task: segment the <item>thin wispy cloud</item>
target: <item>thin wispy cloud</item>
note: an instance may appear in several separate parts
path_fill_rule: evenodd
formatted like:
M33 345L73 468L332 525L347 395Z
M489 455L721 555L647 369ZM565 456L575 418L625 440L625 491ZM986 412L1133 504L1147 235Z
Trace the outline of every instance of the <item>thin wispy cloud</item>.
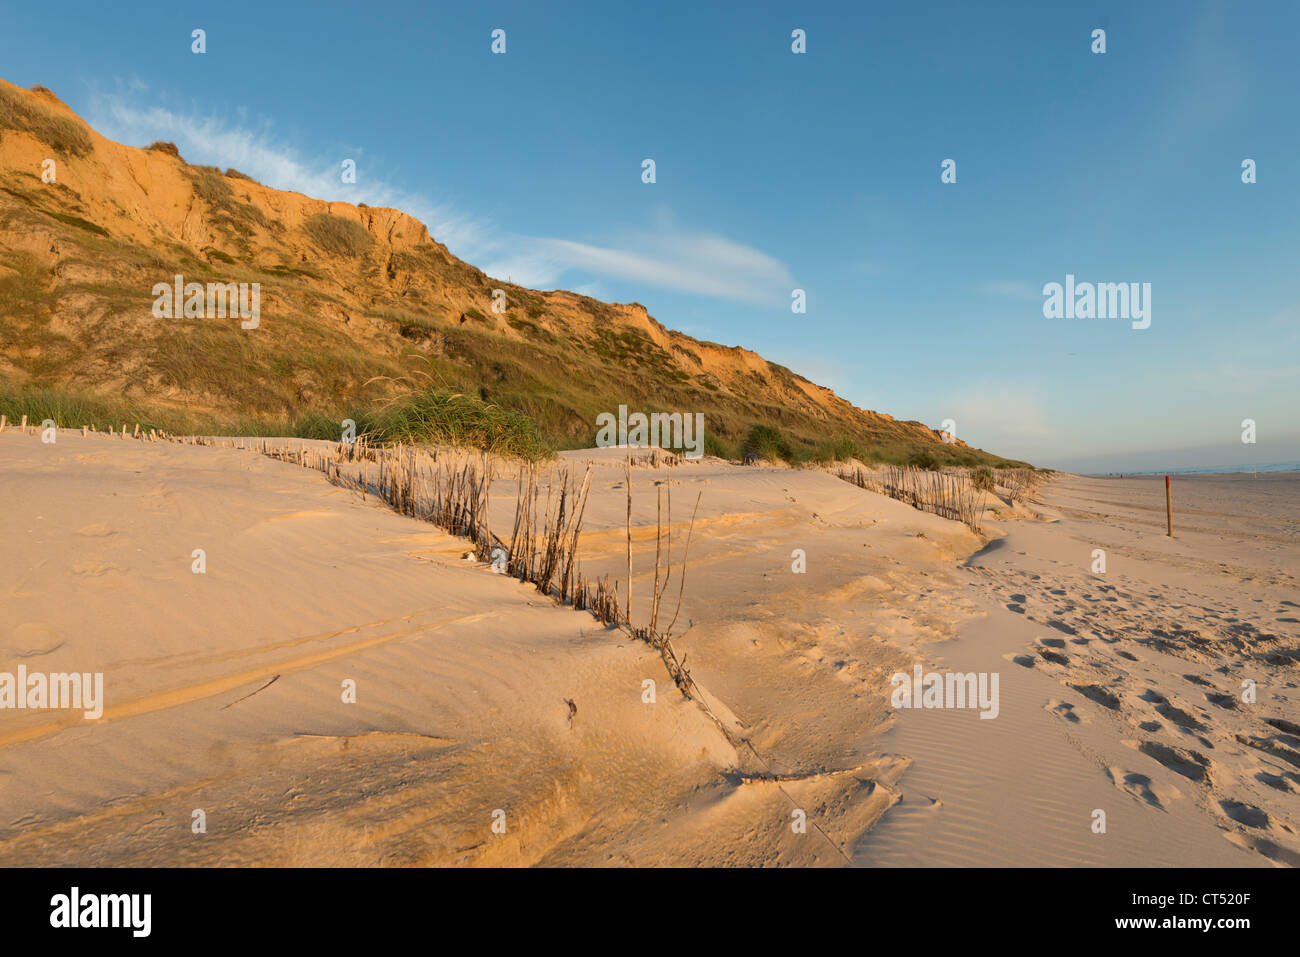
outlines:
M527 277L530 285L550 285L570 272L667 288L688 293L774 307L788 301L794 281L784 264L753 248L714 235L673 232L646 232L631 237L619 247L598 246L559 238L516 237L517 253L486 264L484 270L495 276Z
M365 175L363 171L354 185L341 182L341 157L308 161L277 140L270 126L259 129L233 124L213 115L201 116L157 106L140 106L119 95L100 95L93 99L89 118L91 125L108 138L134 145L144 145L157 140L174 141L189 162L235 168L273 188L296 192L319 199L398 208L422 220L439 241L471 255L491 245L487 224ZM135 84L131 92L142 92Z
M785 264L759 250L714 234L685 231L670 217L660 217L652 229L622 234L612 245L600 245L563 238L529 236L511 232L488 219L473 216L366 174L363 162L355 185L340 182L341 156L306 158L277 138L271 124L254 127L213 115L201 115L137 102L147 91L139 84L127 84L127 94L100 94L93 98L89 119L93 126L109 138L138 146L162 139L175 142L187 161L235 168L269 186L322 199L401 209L426 223L434 237L490 275L532 287L556 288L567 282L582 288L597 288L595 280L617 281L654 286L691 294L775 307L787 302L795 283Z

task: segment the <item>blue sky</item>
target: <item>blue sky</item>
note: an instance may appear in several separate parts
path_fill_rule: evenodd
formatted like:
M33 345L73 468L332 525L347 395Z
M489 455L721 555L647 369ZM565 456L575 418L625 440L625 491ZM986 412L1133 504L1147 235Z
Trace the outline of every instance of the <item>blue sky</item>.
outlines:
M571 288L613 301L641 301L665 326L758 352L836 390L857 405L936 426L951 418L964 441L1049 466L1111 470L1300 460L1300 123L1299 6L1295 3L728 3L431 3L141 3L5 4L0 76L20 85L45 84L106 136L137 145L174 139L188 161L233 166L270 185L328 198L398 206L427 221L435 237L490 274L541 288ZM1152 326L1136 331L1121 319L1044 319L1042 287L1070 273L1082 281L1152 283ZM791 314L791 289L807 290L808 314ZM339 164L356 159L358 183L339 183ZM1242 419L1257 421L1258 444L1241 444ZM792 29L807 31L807 54L791 53ZM1241 183L1242 159L1256 160L1258 183ZM207 31L207 53L190 52L192 29ZM490 53L492 29L506 30L506 54ZM957 183L940 183L941 162L956 160ZM642 159L656 160L657 183L641 182ZM1093 29L1106 30L1106 54L1090 52Z

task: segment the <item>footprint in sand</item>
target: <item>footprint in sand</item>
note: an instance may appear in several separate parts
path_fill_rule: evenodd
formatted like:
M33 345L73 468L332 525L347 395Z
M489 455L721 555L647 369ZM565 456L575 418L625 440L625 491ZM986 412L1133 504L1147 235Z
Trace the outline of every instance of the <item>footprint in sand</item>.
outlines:
M1287 747L1275 736L1266 736L1259 737L1237 733L1235 739L1237 743L1265 752L1285 761L1300 769L1300 752Z
M1136 772L1126 771L1117 767L1106 767L1106 774L1116 787L1155 808L1165 810L1166 804L1182 797L1181 792L1175 787L1155 783L1147 775Z
M1224 835L1229 841L1243 848L1257 852L1269 859L1294 867L1300 867L1300 854L1265 838L1241 832L1233 832Z
M1091 700L1111 710L1119 710L1120 700L1118 696L1103 686L1096 684L1083 684L1064 682L1070 687Z
M1287 742L1294 745L1300 745L1300 725L1282 718L1266 718L1266 723L1290 736L1295 740Z
M1087 723L1087 719L1081 716L1075 709L1074 704L1050 698L1043 709L1071 723Z
M1171 770L1199 783L1213 784L1211 773L1212 764L1208 758L1196 751L1167 745L1154 741L1144 741L1138 742L1125 740L1123 743L1140 751Z
M1300 775L1295 775L1288 772L1281 774L1274 774L1261 770L1255 774L1256 779L1270 787L1288 793L1295 793L1300 792Z
M1155 705L1155 710L1163 717L1185 731L1205 731L1207 726L1185 710L1178 707L1161 693L1153 689L1148 689L1139 696L1142 700Z
M109 526L101 523L91 523L77 530L76 534L87 537L106 537L115 534L115 530Z
M1220 807L1227 816L1236 822L1251 827L1268 829L1271 825L1271 820L1268 814L1261 809L1235 800L1224 799L1218 802Z
M52 653L64 645L65 639L57 632L45 624L34 622L24 622L13 628L9 642L0 648L6 655L18 658L32 658Z

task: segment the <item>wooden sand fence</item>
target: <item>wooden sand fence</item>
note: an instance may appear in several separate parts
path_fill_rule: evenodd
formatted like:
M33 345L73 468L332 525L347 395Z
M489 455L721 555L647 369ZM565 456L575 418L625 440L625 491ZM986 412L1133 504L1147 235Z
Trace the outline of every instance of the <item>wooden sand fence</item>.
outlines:
M978 534L982 534L981 522L984 511L983 496L966 473L955 471L931 471L909 466L888 466L878 472L871 472L858 467L851 471L842 469L837 473L838 477L862 488L875 491L906 503L919 510L964 523Z
M508 544L491 531L488 512L495 464L486 453L419 447L407 444L375 445L360 436L355 442L308 443L262 438L226 438L176 434L154 429L129 431L125 422L118 433L114 428L98 434L95 425L81 427L82 435L97 434L113 438L248 450L323 473L331 483L383 501L400 514L432 524L473 544L475 558L534 586L556 602L589 612L604 625L617 627L658 650L674 682L688 699L700 700L697 687L673 645L672 634L683 599L689 548L700 499L698 495L683 550L676 608L667 629L660 631L659 620L664 597L673 574L671 481L658 484L655 574L648 621L639 627L632 619L631 454L625 466L627 497L627 572L625 592L620 596L618 581L608 574L594 580L583 577L577 559L582 520L590 485L592 466L588 464L579 484L574 469L519 463L514 519ZM680 464L677 456L654 449L650 456L637 456L652 467ZM25 415L19 427L26 434L30 428ZM0 432L8 420L0 415Z
M1014 501L1025 501L1043 479L1043 474L1031 468L1013 468L1009 469L999 469L994 472L997 484L1007 488L1010 498Z
M482 453L399 445L371 445L362 438L353 443L294 444L266 439L220 439L190 436L172 440L190 444L241 448L324 473L331 483L381 500L402 515L430 523L473 544L475 558L534 586L554 601L590 612L602 624L619 628L656 648L675 684L685 697L704 704L684 660L673 647L672 636L683 598L690 543L700 499L697 495L678 571L678 598L672 620L661 631L660 616L673 574L671 482L659 483L654 575L648 620L639 626L632 619L631 509L632 495L630 459L625 468L627 495L627 574L625 590L620 594L619 583L610 573L595 579L584 578L577 560L582 522L591 482L592 464L579 476L575 467L511 462L517 473L514 514L508 541L493 532L489 519L490 493L499 462Z

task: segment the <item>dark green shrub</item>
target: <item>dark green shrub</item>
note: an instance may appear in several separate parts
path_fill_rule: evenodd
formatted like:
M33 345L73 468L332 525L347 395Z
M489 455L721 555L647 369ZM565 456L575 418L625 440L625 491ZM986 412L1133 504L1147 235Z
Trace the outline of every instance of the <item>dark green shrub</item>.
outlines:
M743 457L747 460L792 461L794 457L793 449L784 435L776 428L769 425L758 424L751 427L742 445Z
M920 451L912 454L908 459L906 464L918 468L929 471L936 471L940 469L940 463L932 453L928 451Z

